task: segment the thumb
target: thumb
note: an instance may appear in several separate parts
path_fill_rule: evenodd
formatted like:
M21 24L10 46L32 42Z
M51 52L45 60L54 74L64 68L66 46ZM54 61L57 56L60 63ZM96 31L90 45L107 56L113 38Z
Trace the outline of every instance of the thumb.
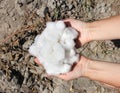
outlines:
M55 76L57 77L67 81L70 80L74 79L74 73L72 71L65 74L57 75Z
M42 66L42 65L38 59L39 58L35 58L34 60L36 64L37 62L37 64Z

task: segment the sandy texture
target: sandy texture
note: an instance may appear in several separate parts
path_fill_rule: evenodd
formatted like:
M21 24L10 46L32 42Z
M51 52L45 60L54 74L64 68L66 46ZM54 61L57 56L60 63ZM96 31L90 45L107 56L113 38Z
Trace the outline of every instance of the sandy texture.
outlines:
M118 93L120 92L116 89L109 88L105 87L101 84L85 78L82 78L70 81L69 82L63 81L57 78L51 78L47 77L43 68L34 63L34 57L30 56L28 52L28 47L32 44L34 39L36 35L41 33L45 27L46 22L49 21L53 21L57 20L71 17L85 21L91 21L98 20L109 17L114 15L118 15L120 11L120 1L118 0L0 0L0 41L4 38L11 35L12 33L16 32L16 34L11 36L13 37L7 39L7 41L0 45L0 92L3 93L38 93ZM78 50L79 53L93 59L108 61L113 62L120 62L120 42L119 40L115 40L113 41L95 41L87 44Z

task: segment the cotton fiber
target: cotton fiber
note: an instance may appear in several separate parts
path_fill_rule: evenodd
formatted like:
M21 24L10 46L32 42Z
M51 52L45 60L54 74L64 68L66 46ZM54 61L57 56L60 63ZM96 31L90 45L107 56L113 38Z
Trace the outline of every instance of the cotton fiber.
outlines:
M52 75L56 75L69 72L70 71L73 64L79 60L79 55L76 53L75 48L75 44L74 40L77 38L78 34L76 30L71 27L66 27L63 21L58 21L56 22L47 22L46 27L43 32L39 35L36 36L34 43L30 46L29 51L30 54L38 58L38 59L45 69L48 74Z

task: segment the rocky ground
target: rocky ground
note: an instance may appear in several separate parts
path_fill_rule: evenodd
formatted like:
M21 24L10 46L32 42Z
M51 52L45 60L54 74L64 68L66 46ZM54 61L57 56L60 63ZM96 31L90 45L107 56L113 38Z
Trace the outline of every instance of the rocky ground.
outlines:
M55 93L119 93L119 89L108 88L97 82L84 78L82 78L74 80L68 82L61 80L57 78L51 78L47 77L43 68L34 63L33 59L35 59L28 53L28 49L36 35L42 33L40 32L44 29L46 21L53 21L67 18L71 17L85 21L91 21L98 20L109 17L114 15L118 15L120 11L120 1L118 0L0 0L0 93ZM88 57L92 59L102 60L112 62L120 62L120 41L118 40L114 40L110 41L96 41L88 43L78 50L81 54Z

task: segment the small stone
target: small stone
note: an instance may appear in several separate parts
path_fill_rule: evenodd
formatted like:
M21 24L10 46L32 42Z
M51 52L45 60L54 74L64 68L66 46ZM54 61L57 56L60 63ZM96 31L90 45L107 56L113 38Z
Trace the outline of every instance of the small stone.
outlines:
M39 17L44 17L45 16L44 13L45 7L41 7L41 8L36 10L37 15L41 16Z
M26 0L26 3L29 4L33 2L35 0Z
M44 93L50 93L47 91L50 91L46 88L43 92Z
M0 76L3 76L4 74L2 70L0 70Z
M11 20L16 21L16 18L14 17L11 18L13 19Z
M10 27L8 23L5 23L2 25L4 29L8 29Z
M6 9L0 9L0 13L3 14L7 14L7 13Z
M69 9L70 11L73 7L72 3L70 6L69 4Z
M25 0L19 1L21 0L15 0L15 8L17 11L19 15L24 15L24 11L25 12L21 7L25 4Z
M33 40L29 40L25 42L22 47L24 50L28 50L29 46L32 44Z
M101 9L101 13L104 13L105 12L105 8L103 6Z

